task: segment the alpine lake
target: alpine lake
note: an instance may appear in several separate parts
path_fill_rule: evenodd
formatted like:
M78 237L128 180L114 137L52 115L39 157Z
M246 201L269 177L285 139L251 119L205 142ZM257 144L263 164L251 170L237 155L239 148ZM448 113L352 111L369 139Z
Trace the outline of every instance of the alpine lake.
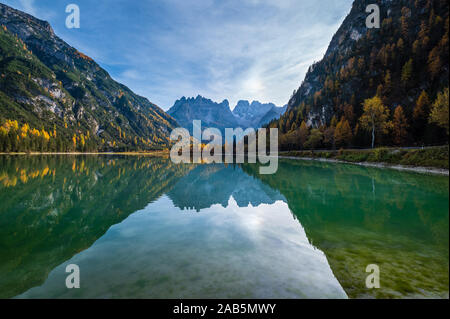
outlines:
M257 164L173 164L169 158L150 156L88 155L1 155L0 160L0 298L344 298L449 298L449 177L351 165L286 159L280 159L278 171L272 175L260 175ZM80 288L68 289L66 285L66 266L74 264L79 267ZM367 265L376 265L379 269L379 288L367 288Z

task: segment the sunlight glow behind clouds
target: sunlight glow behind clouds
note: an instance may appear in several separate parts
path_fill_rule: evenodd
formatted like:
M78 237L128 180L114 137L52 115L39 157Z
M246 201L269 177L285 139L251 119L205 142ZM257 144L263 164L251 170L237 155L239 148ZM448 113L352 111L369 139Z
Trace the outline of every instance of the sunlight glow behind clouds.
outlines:
M321 59L333 35L350 9L352 0L230 0L166 0L138 1L120 0L76 1L81 10L82 29L70 30L64 27L66 0L9 0L4 3L50 21L57 34L69 43L95 59L117 80L167 110L180 96L195 96L199 94L217 101L228 99L233 108L239 99L257 100L284 105L303 79L308 68L313 62Z

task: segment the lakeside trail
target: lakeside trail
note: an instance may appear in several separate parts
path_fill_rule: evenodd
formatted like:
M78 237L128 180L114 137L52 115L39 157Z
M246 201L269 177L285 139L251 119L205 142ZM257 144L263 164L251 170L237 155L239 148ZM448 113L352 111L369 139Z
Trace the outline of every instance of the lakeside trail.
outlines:
M380 162L352 162L334 159L320 158L303 157L287 156L279 156L279 158L283 158L287 159L298 160L317 161L334 163L349 164L370 167L393 169L404 171L408 171L426 174L430 174L441 175L449 176L449 169L434 168L430 167L411 166L407 166L396 164L391 164Z

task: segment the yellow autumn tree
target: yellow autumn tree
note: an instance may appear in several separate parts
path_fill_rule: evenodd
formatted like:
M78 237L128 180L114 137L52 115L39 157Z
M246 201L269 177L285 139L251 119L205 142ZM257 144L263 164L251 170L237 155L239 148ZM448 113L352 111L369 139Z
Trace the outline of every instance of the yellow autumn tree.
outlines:
M81 134L80 137L80 142L82 149L83 152L84 150L85 142L85 138L83 134Z
M40 135L40 131L35 128L34 127L31 131L31 134L36 137L40 137L41 133Z
M8 130L9 131L10 129L14 130L18 130L19 126L17 120L8 120L5 122L5 126Z
M352 137L353 137L351 128L349 122L346 118L342 117L340 121L337 125L335 129L334 134L335 143L340 146L347 146L351 143Z
M389 110L383 103L380 97L376 96L365 100L363 104L363 109L364 113L359 120L362 128L370 132L372 136L372 140L371 147L374 148L376 135L379 134L387 133L390 126L388 121L389 115Z
M7 127L6 129L4 126L1 126L0 129L0 134L5 135L9 134L8 133Z
M447 134L449 134L449 89L447 86L443 91L439 93L434 103L433 103L429 119L430 123L434 123L443 128L446 129Z
M76 150L77 142L77 137L75 133L72 138L73 146L74 146L74 150Z
M21 134L22 138L26 138L27 134L30 129L29 125L26 123L22 125L21 130Z
M424 91L422 91L418 99L414 108L413 114L413 118L416 120L424 119L427 117L429 109L430 102L428 94Z
M51 140L50 139L50 136L43 128L40 133L41 136L47 141Z

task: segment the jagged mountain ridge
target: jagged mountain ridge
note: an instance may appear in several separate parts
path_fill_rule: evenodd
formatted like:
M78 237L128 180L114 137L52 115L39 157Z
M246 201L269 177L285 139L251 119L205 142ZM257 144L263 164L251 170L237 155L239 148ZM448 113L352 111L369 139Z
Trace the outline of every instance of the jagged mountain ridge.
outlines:
M225 166L214 164L209 165L200 165L181 178L179 181L168 193L175 206L184 209L194 209L197 211L210 207L215 204L219 204L226 208L231 195L234 199L239 207L246 207L249 205L256 207L262 204L272 204L279 200L286 201L283 196L258 180L244 173L241 167L237 166ZM234 180L234 183L229 183L228 180Z
M271 120L279 118L286 110L287 106L279 107L272 103L261 103L258 101L254 101L250 103L246 100L240 100L237 104L233 110L233 114L243 126L252 127L258 128L270 122Z
M272 103L263 104L255 100L251 104L247 101L243 100L239 101L233 111L230 109L228 100L218 103L199 95L195 98L189 98L183 97L175 102L173 106L166 112L178 121L181 126L188 129L192 132L192 124L193 120L202 120L202 128L211 127L217 128L223 132L225 128L236 128L238 127L247 128L251 127L258 128L283 114L287 107L278 107Z
M175 102L174 105L166 112L170 115L183 127L189 129L192 134L192 124L194 120L201 120L203 128L210 127L218 128L221 131L228 127L236 127L238 124L229 107L229 103L226 99L222 103L217 103L211 100L198 95L196 98L189 98L183 97Z
M89 130L95 149L143 149L160 148L168 145L168 135L177 122L160 108L143 97L137 95L125 86L113 80L108 73L93 60L77 50L56 36L49 23L0 3L1 46L0 51L0 88L1 118L16 120L20 123L26 122L39 128L43 127L51 131L56 125L56 131L70 141L73 134L85 134Z

